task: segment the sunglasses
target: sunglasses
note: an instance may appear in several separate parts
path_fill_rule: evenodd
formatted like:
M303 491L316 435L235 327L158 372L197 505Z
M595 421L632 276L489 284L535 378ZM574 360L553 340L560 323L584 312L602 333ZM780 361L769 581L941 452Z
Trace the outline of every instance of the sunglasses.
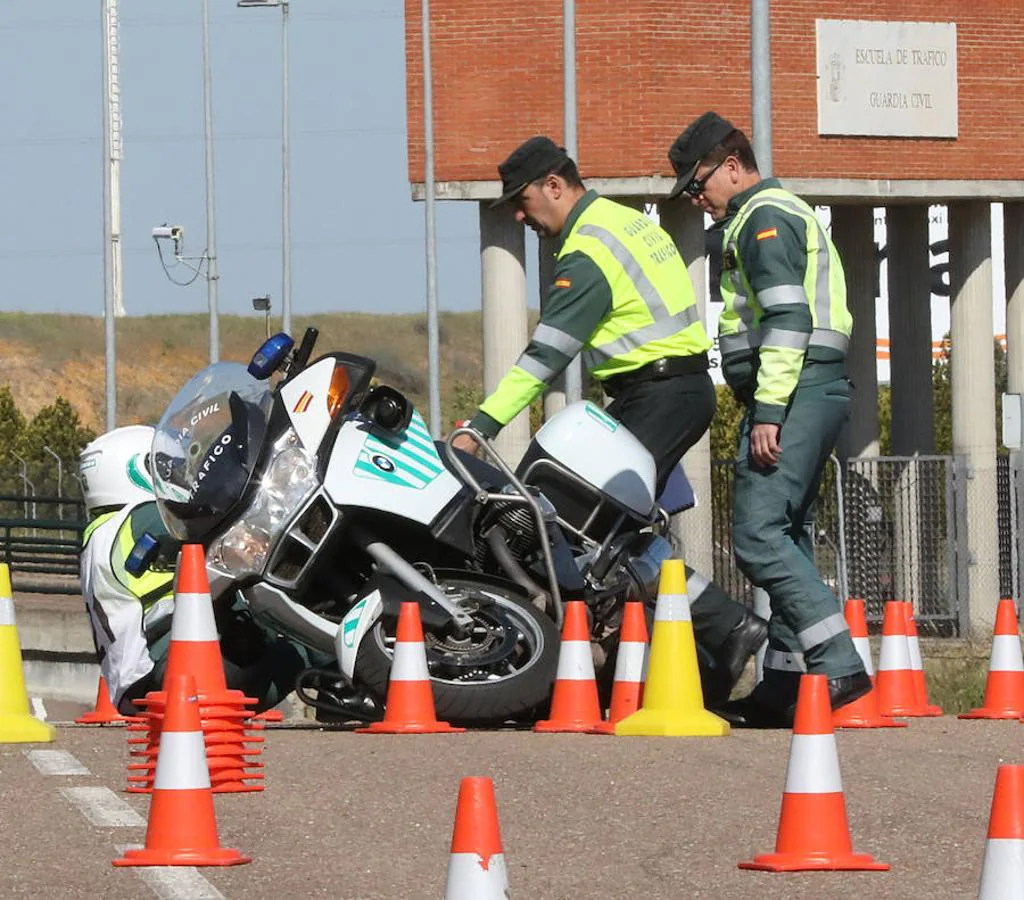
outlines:
M695 177L683 187L683 192L692 198L698 198L704 191L707 182L717 170L726 160L722 160L708 171L703 177L699 178Z

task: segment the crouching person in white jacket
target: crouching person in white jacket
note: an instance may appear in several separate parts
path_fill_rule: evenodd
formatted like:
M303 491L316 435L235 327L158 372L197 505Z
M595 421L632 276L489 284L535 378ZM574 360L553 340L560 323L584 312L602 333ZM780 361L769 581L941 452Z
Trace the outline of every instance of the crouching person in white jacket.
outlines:
M84 533L80 567L83 597L90 620L101 671L115 706L124 714L139 713L134 701L161 687L169 650L174 578L178 544L166 533L155 502L148 462L154 430L151 426L128 426L112 430L91 442L80 454L80 469L90 522ZM310 660L310 651L260 626L238 600L233 605L215 604L215 614L228 687L258 698L257 712L274 706L293 690L298 673L311 665L323 665L322 659ZM138 578L130 574L124 566L138 538L146 531L160 540L161 549L157 562Z

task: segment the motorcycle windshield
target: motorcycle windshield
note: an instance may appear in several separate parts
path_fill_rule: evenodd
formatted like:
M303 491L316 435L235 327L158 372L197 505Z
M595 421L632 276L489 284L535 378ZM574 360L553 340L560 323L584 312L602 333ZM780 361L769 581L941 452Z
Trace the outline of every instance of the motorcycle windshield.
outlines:
M200 542L221 523L244 493L260 455L272 403L272 395L268 382L255 380L241 363L225 362L211 365L193 377L178 393L165 412L156 429L151 456L155 492L161 517L171 535L182 542Z

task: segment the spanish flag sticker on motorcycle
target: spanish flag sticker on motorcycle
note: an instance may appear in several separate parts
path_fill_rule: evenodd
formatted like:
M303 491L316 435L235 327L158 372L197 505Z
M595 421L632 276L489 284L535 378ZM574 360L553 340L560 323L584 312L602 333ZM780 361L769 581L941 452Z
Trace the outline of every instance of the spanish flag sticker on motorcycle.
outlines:
M303 413L308 409L313 398L313 394L307 390L300 397L293 408L293 413Z
M758 241L777 237L777 230L774 226L773 227L757 232L755 236Z

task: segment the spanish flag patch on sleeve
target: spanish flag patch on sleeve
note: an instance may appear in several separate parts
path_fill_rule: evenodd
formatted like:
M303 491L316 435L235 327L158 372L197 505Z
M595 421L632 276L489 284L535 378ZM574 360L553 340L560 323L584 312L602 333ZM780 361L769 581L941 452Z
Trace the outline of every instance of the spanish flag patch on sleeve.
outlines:
M777 230L774 226L773 227L757 232L755 236L758 241L775 238L777 237Z
M563 289L571 287L572 283L570 279L566 278L559 278L554 281L554 287Z

